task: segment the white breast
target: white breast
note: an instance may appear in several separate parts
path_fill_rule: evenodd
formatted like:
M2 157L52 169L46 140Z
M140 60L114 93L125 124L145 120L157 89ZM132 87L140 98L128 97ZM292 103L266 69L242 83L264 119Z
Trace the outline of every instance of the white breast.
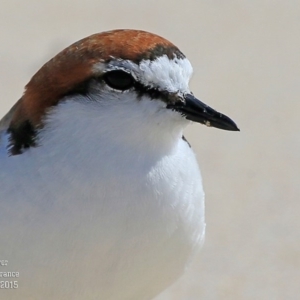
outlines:
M178 128L171 121L173 130L166 130L168 137L159 137L165 134L160 126L168 126L168 122L161 124L158 111L161 104L154 105L142 100L138 109L143 112L151 104L158 117L152 130L158 128L151 145L147 143L147 137L140 145L141 136L135 136L136 132L145 136L149 126L140 126L138 131L126 119L126 100L119 111L122 116L122 126L113 123L107 129L108 113L99 118L93 109L87 108L81 102L61 105L48 121L48 129L40 135L42 147L31 149L22 155L9 158L1 157L0 225L1 257L10 261L6 271L20 271L19 289L5 292L5 299L74 299L139 300L152 298L181 275L192 254L198 249L204 236L204 197L200 174L194 154L186 142L181 139L183 125L178 120ZM141 117L136 123L147 124L148 119L140 113ZM115 139L111 132L118 132L125 140ZM70 114L75 121L72 126L67 126ZM174 114L169 118L181 118ZM112 106L102 109L113 110ZM89 120L88 125L81 120Z

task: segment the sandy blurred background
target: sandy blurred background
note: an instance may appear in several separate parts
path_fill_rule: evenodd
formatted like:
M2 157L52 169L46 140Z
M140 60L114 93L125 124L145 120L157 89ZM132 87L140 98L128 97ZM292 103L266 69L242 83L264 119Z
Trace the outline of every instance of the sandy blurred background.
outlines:
M158 298L159 300L236 299L300 299L300 209L299 156L300 136L299 131L300 59L300 0L270 0L154 1L150 0L134 1L75 0L45 1L32 0L22 1L1 1L0 18L0 89L2 94L0 102L0 115L4 114L22 94L23 87L38 68L60 50L74 41L93 33L116 28L135 28L154 32L167 38L179 46L192 62L195 72L191 85L193 92L209 105L233 118L241 129L240 133L226 132L197 125L190 127L186 135L196 152L202 171L206 193L206 209L207 231L204 248L192 267L180 281Z

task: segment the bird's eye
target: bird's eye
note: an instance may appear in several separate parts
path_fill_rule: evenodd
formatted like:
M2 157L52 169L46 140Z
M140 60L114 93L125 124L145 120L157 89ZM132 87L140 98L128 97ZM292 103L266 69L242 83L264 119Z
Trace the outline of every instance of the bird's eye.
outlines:
M119 90L126 90L132 87L134 83L134 80L132 76L128 73L124 71L118 70L114 70L116 71L111 71L104 74L103 78L106 83L112 88Z

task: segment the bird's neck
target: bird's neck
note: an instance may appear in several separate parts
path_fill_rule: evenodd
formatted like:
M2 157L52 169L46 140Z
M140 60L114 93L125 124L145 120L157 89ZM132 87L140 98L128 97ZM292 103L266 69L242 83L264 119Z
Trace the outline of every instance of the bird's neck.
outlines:
M172 151L182 136L182 130L186 125L186 121L182 122L181 116L174 120L174 113L170 111L170 114L165 108L160 112L158 107L159 103L152 103L148 100L142 100L134 106L123 103L118 103L118 105L100 105L96 103L80 101L67 101L55 108L50 113L46 119L44 129L39 133L38 142L41 146L35 149L41 156L45 155L47 157L51 156L56 159L90 161L103 160L109 157L115 159L120 158L134 161L153 158L165 155Z
M158 114L153 117L146 115L140 115L138 110L136 116L124 107L119 110L110 107L99 111L99 103L94 108L92 103L87 104L67 102L52 110L45 121L44 127L39 133L37 138L38 146L27 150L22 154L14 156L9 159L14 164L13 168L18 173L20 178L30 175L29 179L34 178L35 185L46 186L53 193L58 193L61 199L67 198L71 189L75 194L96 195L109 182L110 187L118 182L136 182L144 178L157 165L169 157L176 156L182 146L182 130L184 125L175 123L171 116ZM102 184L102 188L98 186L100 180ZM147 102L141 104L146 106Z

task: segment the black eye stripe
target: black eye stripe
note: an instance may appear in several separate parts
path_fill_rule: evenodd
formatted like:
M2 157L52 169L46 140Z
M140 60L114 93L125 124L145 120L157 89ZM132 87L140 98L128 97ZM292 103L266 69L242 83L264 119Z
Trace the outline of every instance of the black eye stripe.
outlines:
M146 86L139 82L135 81L134 87L139 96L140 97L146 94L147 95L152 99L165 99L167 96L167 92L163 92L159 90L156 88Z

